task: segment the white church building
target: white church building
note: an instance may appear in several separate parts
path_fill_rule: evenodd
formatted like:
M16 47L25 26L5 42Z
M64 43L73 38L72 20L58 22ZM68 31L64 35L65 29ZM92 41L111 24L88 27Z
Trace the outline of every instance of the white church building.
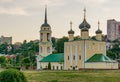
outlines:
M96 38L94 39L90 38L89 34L89 30L91 27L89 23L87 22L86 17L86 9L84 9L84 17L83 21L79 26L79 27L81 34L81 38L77 40L74 40L74 31L72 29L72 23L70 23L70 31L68 31L69 39L69 41L64 43L64 53L60 53L52 54L52 43L51 39L52 33L51 26L48 24L47 19L47 8L45 8L45 19L43 24L41 25L39 33L40 33L39 51L39 55L37 55L37 70L47 69L48 68L48 64L51 63L51 70L72 70L89 69L118 69L118 62L115 61L106 56L106 42L102 41L102 32L99 27L99 21L98 24L98 28L96 32Z

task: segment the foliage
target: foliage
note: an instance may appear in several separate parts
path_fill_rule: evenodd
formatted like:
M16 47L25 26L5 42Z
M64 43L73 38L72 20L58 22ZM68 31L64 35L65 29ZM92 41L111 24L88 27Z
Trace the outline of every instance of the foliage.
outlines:
M48 66L48 70L51 70L51 63L49 61Z
M58 38L56 45L56 49L58 53L64 53L64 42L68 42L68 37L63 37L59 39Z
M119 45L120 45L119 43L116 43L113 47L113 48L107 51L107 56L113 59L119 59L120 57L120 49Z
M30 65L30 61L31 62L29 58L27 57L22 59L23 66L27 66L26 67L27 70Z
M6 69L15 69L20 70L20 67L16 66L8 66L10 67L6 67Z
M6 66L5 62L6 64L6 59L3 55L2 57L1 55L0 60L1 67L5 67Z
M0 74L0 82L27 82L27 80L23 73L21 71L13 69L9 69L2 71Z

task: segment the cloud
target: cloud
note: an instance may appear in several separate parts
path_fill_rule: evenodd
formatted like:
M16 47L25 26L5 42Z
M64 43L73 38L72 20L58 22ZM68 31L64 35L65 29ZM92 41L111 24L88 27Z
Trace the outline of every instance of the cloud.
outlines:
M15 1L16 0L0 0L1 3L7 3Z
M24 12L24 9L20 8L4 8L0 7L0 14L4 14L13 15L24 15L28 16L28 14L25 10Z
M37 9L41 7L42 6L46 5L51 6L61 6L65 4L66 0L0 0L0 14L5 14L14 15L30 15L30 14L30 12L31 14L33 9ZM29 14L28 13L26 12L29 12Z
M92 6L102 4L107 2L109 0L76 0L82 3L86 6L87 5Z

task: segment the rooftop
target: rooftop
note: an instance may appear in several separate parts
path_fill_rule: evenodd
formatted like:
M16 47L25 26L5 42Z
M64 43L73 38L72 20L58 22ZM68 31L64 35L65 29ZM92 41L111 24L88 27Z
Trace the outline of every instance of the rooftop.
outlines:
M51 54L46 57L45 57L39 62L64 62L64 53L57 53L55 54Z

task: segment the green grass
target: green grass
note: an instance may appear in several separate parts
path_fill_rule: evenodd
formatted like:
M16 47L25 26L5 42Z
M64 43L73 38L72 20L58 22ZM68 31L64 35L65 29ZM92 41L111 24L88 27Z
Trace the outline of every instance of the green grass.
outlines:
M24 71L25 74L29 82L120 82L120 70L84 70L80 71Z

